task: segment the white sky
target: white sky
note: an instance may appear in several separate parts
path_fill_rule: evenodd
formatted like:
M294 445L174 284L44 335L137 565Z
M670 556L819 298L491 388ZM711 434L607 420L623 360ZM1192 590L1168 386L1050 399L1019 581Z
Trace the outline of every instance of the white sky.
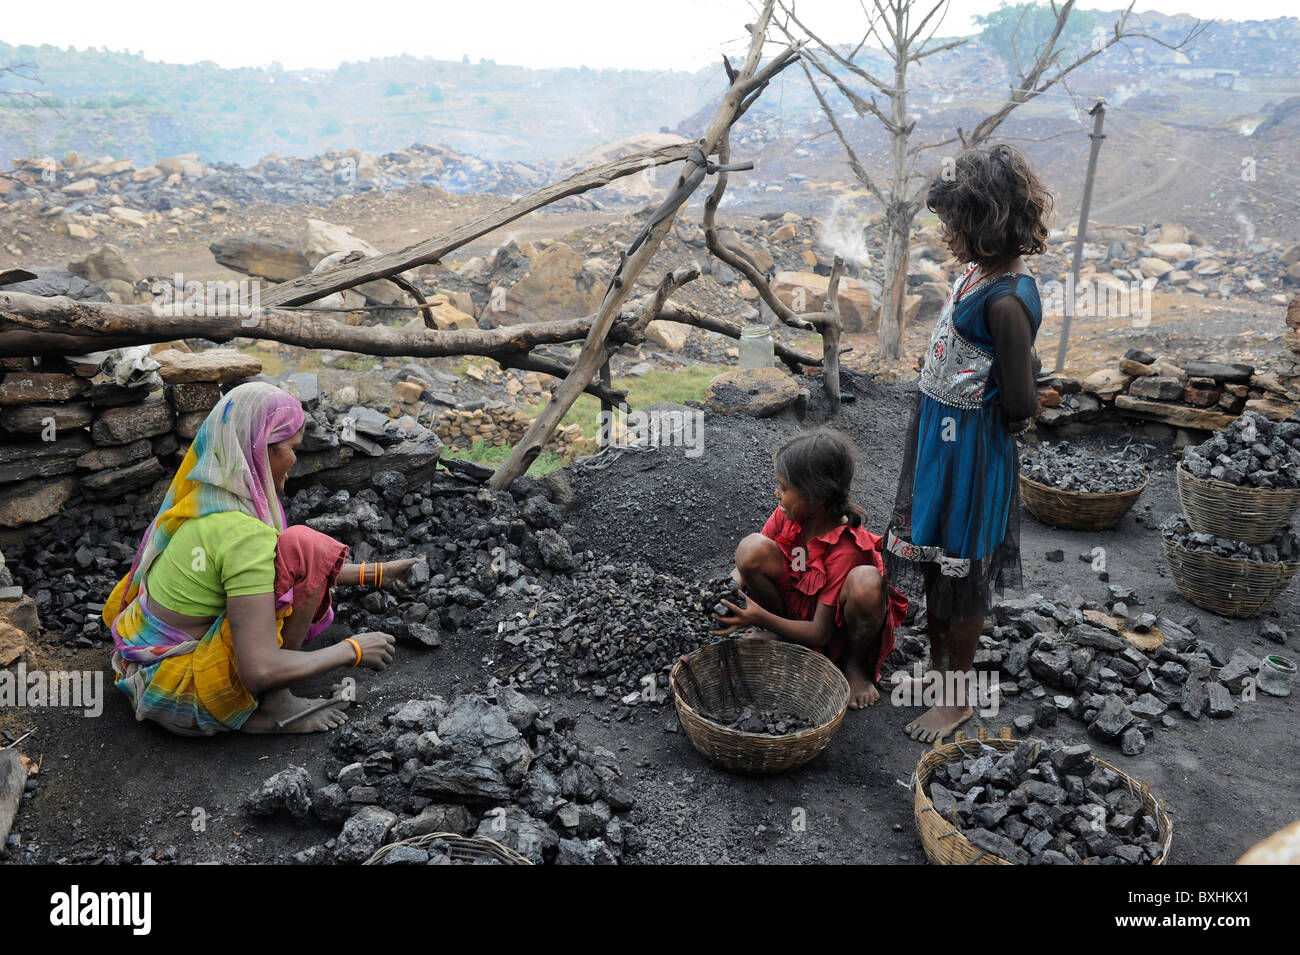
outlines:
M53 8L41 3L7 3L0 35L6 43L104 48L143 53L148 59L184 63L212 60L224 67L262 66L278 60L285 68L333 68L341 62L404 54L442 59L489 58L499 63L537 68L586 65L593 68L694 69L717 62L723 51L736 55L745 49L744 25L755 6L746 0L493 0L471 4L456 0L318 0L308 5L280 0L224 0L217 4L148 0L115 5L97 0L65 0ZM858 41L864 18L858 0L797 0L796 12L826 40ZM1000 0L953 0L940 34L961 35L974 31L971 17L998 8ZM1234 20L1265 20L1296 14L1295 0L1238 0L1229 7ZM1226 12L1223 0L1139 0L1136 9L1210 17ZM1115 10L1122 4L1083 2L1079 8Z

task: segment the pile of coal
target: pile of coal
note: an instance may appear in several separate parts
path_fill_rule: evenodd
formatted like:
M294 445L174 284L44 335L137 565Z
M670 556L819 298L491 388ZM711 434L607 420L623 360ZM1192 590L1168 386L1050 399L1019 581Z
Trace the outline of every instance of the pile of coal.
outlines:
M709 632L720 626L708 616L724 594L736 602L734 585L729 577L694 585L676 576L657 572L640 561L626 566L589 562L568 578L552 577L546 593L529 614L520 613L499 623L502 638L526 657L514 676L527 688L574 691L589 690L597 700L615 695L628 707L648 701L652 685L655 702L666 701L667 673L680 656L716 639Z
M490 688L486 694L461 694L449 702L436 695L392 706L377 724L347 723L332 741L333 757L324 769L329 783L315 788L305 768L293 767L267 779L245 802L245 810L254 815L283 814L343 826L336 837L298 853L294 859L301 864L365 862L382 846L435 832L488 837L539 864L617 864L640 847L638 831L622 815L634 805L633 791L625 782L615 754L601 747L587 748L576 739L568 716L551 716L518 691L503 685ZM445 853L401 846L382 861L389 863L443 864Z
M1147 478L1142 455L1145 446L1137 445L1099 449L1061 441L1028 446L1021 453L1021 474L1036 482L1062 490L1086 493L1109 493L1126 491L1141 486Z
M1013 719L1018 733L1054 727L1065 716L1082 724L1094 740L1120 747L1125 756L1141 754L1160 728L1174 728L1181 720L1233 717L1236 707L1235 697L1251 694L1260 660L1241 647L1229 652L1218 642L1195 633L1199 623L1194 615L1179 620L1131 609L1139 601L1135 593L1111 584L1108 613L1081 599L1051 601L1038 594L997 603L993 608L997 624L980 638L973 669L996 675L996 704L1019 698L1029 703L1033 712ZM924 666L925 635L900 627L896 649L886 661L886 675ZM1130 635L1156 647L1147 651L1136 646Z
M1162 854L1158 821L1116 772L1096 763L1087 744L1044 743L1030 738L1007 753L985 745L978 754L936 766L928 794L938 814L959 828L971 843L1014 864L1151 864Z
M1254 411L1247 411L1224 430L1217 432L1201 445L1185 449L1181 465L1194 477L1213 480L1244 487L1275 488L1300 488L1300 422L1289 420L1275 422Z
M1161 524L1161 531L1165 538L1182 547L1195 551L1207 551L1221 557L1263 562L1288 562L1300 560L1300 537L1290 525L1284 527L1270 540L1260 544L1251 544L1202 532L1194 531L1181 516L1172 516Z
M703 717L728 729L742 732L777 736L795 733L817 726L815 722L791 713L775 710L761 710L750 705L739 710L724 710L717 712L701 712Z

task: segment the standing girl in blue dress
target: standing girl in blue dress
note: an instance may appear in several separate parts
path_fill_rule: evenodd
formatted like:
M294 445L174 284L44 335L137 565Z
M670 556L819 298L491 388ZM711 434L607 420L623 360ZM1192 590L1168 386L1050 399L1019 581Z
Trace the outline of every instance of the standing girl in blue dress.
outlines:
M1002 144L968 150L929 189L926 206L939 216L950 252L967 267L953 284L922 362L918 399L909 430L894 512L886 536L885 564L891 580L913 599L924 593L932 666L941 675L970 672L992 591L1020 585L1017 437L1031 427L1038 411L1033 343L1042 319L1037 284L1020 257L1045 252L1052 198L1018 149ZM950 733L972 715L971 701L947 690L973 684L946 678L944 700L909 724L905 731L914 739L930 743Z

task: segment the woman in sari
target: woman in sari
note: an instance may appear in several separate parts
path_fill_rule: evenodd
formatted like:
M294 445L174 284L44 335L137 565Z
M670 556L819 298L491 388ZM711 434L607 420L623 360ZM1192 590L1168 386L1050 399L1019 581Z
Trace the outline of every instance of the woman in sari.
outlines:
M280 496L303 435L305 418L300 402L283 390L261 383L247 383L233 389L211 410L182 461L157 514L145 532L131 568L107 599L102 617L113 633L116 686L130 698L138 720L150 719L181 735L211 735L232 729L247 732L311 732L331 729L346 721L345 701L299 717L319 701L295 697L287 687L337 668L363 666L381 671L394 656L394 637L380 632L361 633L310 653L302 649L334 619L329 592L336 583L378 586L403 574L415 561L349 565L347 545L302 525L286 528Z

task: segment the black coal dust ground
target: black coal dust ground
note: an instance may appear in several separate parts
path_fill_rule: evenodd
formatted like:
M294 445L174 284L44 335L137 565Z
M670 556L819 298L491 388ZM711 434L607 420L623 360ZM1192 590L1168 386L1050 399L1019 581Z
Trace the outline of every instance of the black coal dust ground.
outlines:
M735 777L706 763L678 730L671 703L623 705L620 680L560 673L553 679L524 689L538 703L573 719L579 739L614 752L637 799L632 814L644 846L630 857L639 862L924 862L906 783L926 747L903 736L902 726L921 711L883 704L848 715L825 753L802 770L772 778ZM223 736L200 741L177 738L150 724L137 724L106 675L104 715L92 721L64 710L24 715L39 730L22 748L44 758L34 791L24 800L16 829L35 852L15 851L15 861L93 860L132 849L148 860L279 862L336 834L337 828L250 817L240 804L267 776L300 764L319 778L329 756L329 736ZM605 568L605 586L617 592L617 580L658 573L690 603L711 580L727 572L737 539L759 528L774 506L771 455L780 440L827 417L825 402L815 397L805 422L788 413L769 421L706 415L703 453L691 456L679 448L611 452L566 472L575 495L563 528L575 554L591 549ZM1089 741L1097 754L1151 785L1174 820L1172 863L1229 863L1262 837L1293 821L1300 794L1294 759L1295 700L1260 696L1227 720L1184 721L1159 732L1139 758L1088 738L1082 725L1065 719L1042 737ZM1164 567L1158 525L1178 510L1172 460L1165 445L1152 453L1152 478L1136 509L1112 532L1055 531L1026 516L1021 525L1025 592L1078 595L1102 605L1108 585L1077 555L1103 546L1111 582L1137 592L1140 612L1199 615L1202 631L1226 647L1294 655L1296 636L1284 648L1261 640L1261 622L1300 630L1295 587L1259 620L1231 622L1198 610L1179 597ZM456 630L444 627L436 650L406 641L386 672L355 671L369 695L353 717L358 720L430 691L448 696L483 688L493 676L538 672L529 642L514 646L497 624L527 616L540 599L521 592L517 598L475 609ZM861 450L855 492L876 532L882 531L893 497L914 390L847 375L846 388L858 395L837 420ZM45 667L107 669L105 643L88 650L46 644ZM968 722L995 731L1034 709L1029 699L1004 699L999 713ZM1107 441L1143 440L1141 431L1117 429ZM606 625L635 632L638 620L616 619ZM305 689L323 693L332 681L324 676ZM1066 560L1049 563L1044 554L1063 549ZM709 639L701 616L698 640Z

